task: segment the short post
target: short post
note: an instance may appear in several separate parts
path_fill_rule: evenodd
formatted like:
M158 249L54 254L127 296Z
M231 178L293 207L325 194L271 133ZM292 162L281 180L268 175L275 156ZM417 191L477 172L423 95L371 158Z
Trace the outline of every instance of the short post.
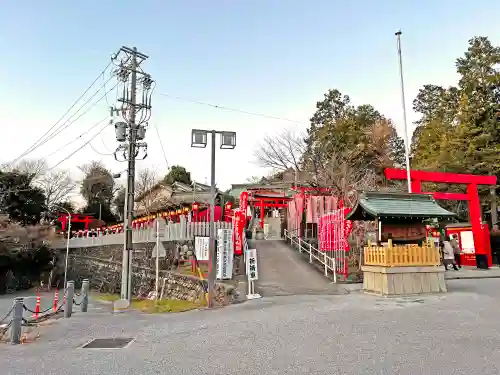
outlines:
M11 340L12 344L21 344L22 326L23 312L24 306L24 302L22 297L16 297L14 301L13 316L11 328Z
M299 253L302 253L302 241L300 237L299 236L298 241Z
M309 242L309 263L312 263L312 246Z
M82 287L81 292L82 296L81 309L82 312L87 312L88 308L89 290L90 283L88 279L84 279L82 283Z
M328 276L328 272L327 257L326 250L324 253L323 251L324 257L324 263L325 269L324 267L325 275L326 276Z
M67 318L71 317L72 313L73 302L74 296L74 281L68 281L67 284L66 293L66 297L64 309L64 317Z

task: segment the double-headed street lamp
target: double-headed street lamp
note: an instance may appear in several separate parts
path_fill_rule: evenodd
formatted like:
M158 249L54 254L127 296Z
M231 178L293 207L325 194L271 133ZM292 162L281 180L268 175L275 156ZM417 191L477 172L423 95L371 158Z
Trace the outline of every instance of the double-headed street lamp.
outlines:
M215 198L216 194L215 181L215 161L216 139L216 135L220 134L220 149L234 149L236 145L236 133L227 131L205 130L193 129L191 136L191 147L198 148L206 148L208 141L208 134L211 134L211 189L210 210L209 233L209 265L208 288L208 308L212 307L212 303L214 295L214 290L216 275L216 266L215 228L215 223L214 219L215 215Z

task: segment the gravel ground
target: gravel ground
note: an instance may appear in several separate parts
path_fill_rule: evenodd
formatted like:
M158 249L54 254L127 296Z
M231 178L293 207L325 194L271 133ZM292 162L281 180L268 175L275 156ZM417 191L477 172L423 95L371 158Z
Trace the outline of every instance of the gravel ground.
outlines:
M93 306L88 314L78 313L69 319L61 319L41 331L41 337L34 343L15 346L0 346L0 363L2 375L21 374L41 375L52 374L91 375L112 374L204 374L413 374L498 374L500 370L500 330L498 322L500 280L495 279L479 280L458 280L448 281L450 293L417 298L384 299L361 294L292 296L270 297L211 311L197 311L168 315L145 315L137 313L110 314L108 306ZM93 338L128 337L136 338L128 348L116 350L92 350L78 348Z

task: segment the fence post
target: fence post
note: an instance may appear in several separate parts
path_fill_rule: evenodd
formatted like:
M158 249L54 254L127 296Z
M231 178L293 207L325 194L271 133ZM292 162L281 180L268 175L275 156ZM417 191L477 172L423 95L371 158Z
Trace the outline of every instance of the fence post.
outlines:
M312 263L312 246L309 242L309 263Z
M66 299L64 309L64 317L67 318L71 317L72 313L73 302L74 296L74 281L69 281L67 282L66 295Z
M16 297L14 300L13 316L11 330L11 340L12 344L21 344L22 324L24 304L22 297Z
M82 283L82 288L81 292L82 296L81 309L82 312L87 312L88 308L88 303L89 285L89 281L88 279L84 279Z
M327 257L326 252L327 251L323 252L324 256L324 264L325 276L328 276L328 272Z
M302 253L302 242L301 237L298 237L298 243L299 249L299 253Z

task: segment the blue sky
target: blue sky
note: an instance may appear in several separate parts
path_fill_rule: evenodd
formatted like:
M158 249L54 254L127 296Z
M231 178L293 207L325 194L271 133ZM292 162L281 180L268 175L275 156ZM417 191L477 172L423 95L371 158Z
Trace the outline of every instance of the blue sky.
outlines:
M94 79L121 45L134 46L150 57L143 66L157 82L153 103L152 123L157 126L165 146L169 163L185 165L199 182L209 178L208 150L192 150L189 141L191 127L238 131L238 146L234 151L218 151L217 180L220 186L227 187L232 183L244 182L246 177L265 174L253 161L252 153L260 137L290 128L299 131L304 129L315 108L315 104L330 87L349 95L356 104L370 103L395 122L401 132L402 124L395 32L401 27L409 120L416 120L411 110L411 102L420 87L428 83L450 85L456 82L454 62L467 48L467 40L474 35L487 35L495 43L500 43L498 21L500 2L492 0L461 2L445 0L401 1L352 0L347 2L330 0L180 1L171 0L134 2L128 0L99 2L94 0L79 2L2 0L0 9L0 45L2 52L0 99L0 118L3 122L0 160L6 161L23 151L51 126ZM31 154L30 157L44 157L85 131L107 113L107 103L102 103L65 131ZM115 162L112 156L99 155L87 146L60 166L78 173L76 166L93 159L101 159L114 171L122 170L126 165ZM303 124L255 117L168 98L161 93L295 120ZM154 166L162 175L167 169L154 129L148 132L149 158L139 163L138 168ZM95 149L105 154L116 148L113 130L109 129L91 143ZM57 163L86 140L82 139L47 159L50 165Z

